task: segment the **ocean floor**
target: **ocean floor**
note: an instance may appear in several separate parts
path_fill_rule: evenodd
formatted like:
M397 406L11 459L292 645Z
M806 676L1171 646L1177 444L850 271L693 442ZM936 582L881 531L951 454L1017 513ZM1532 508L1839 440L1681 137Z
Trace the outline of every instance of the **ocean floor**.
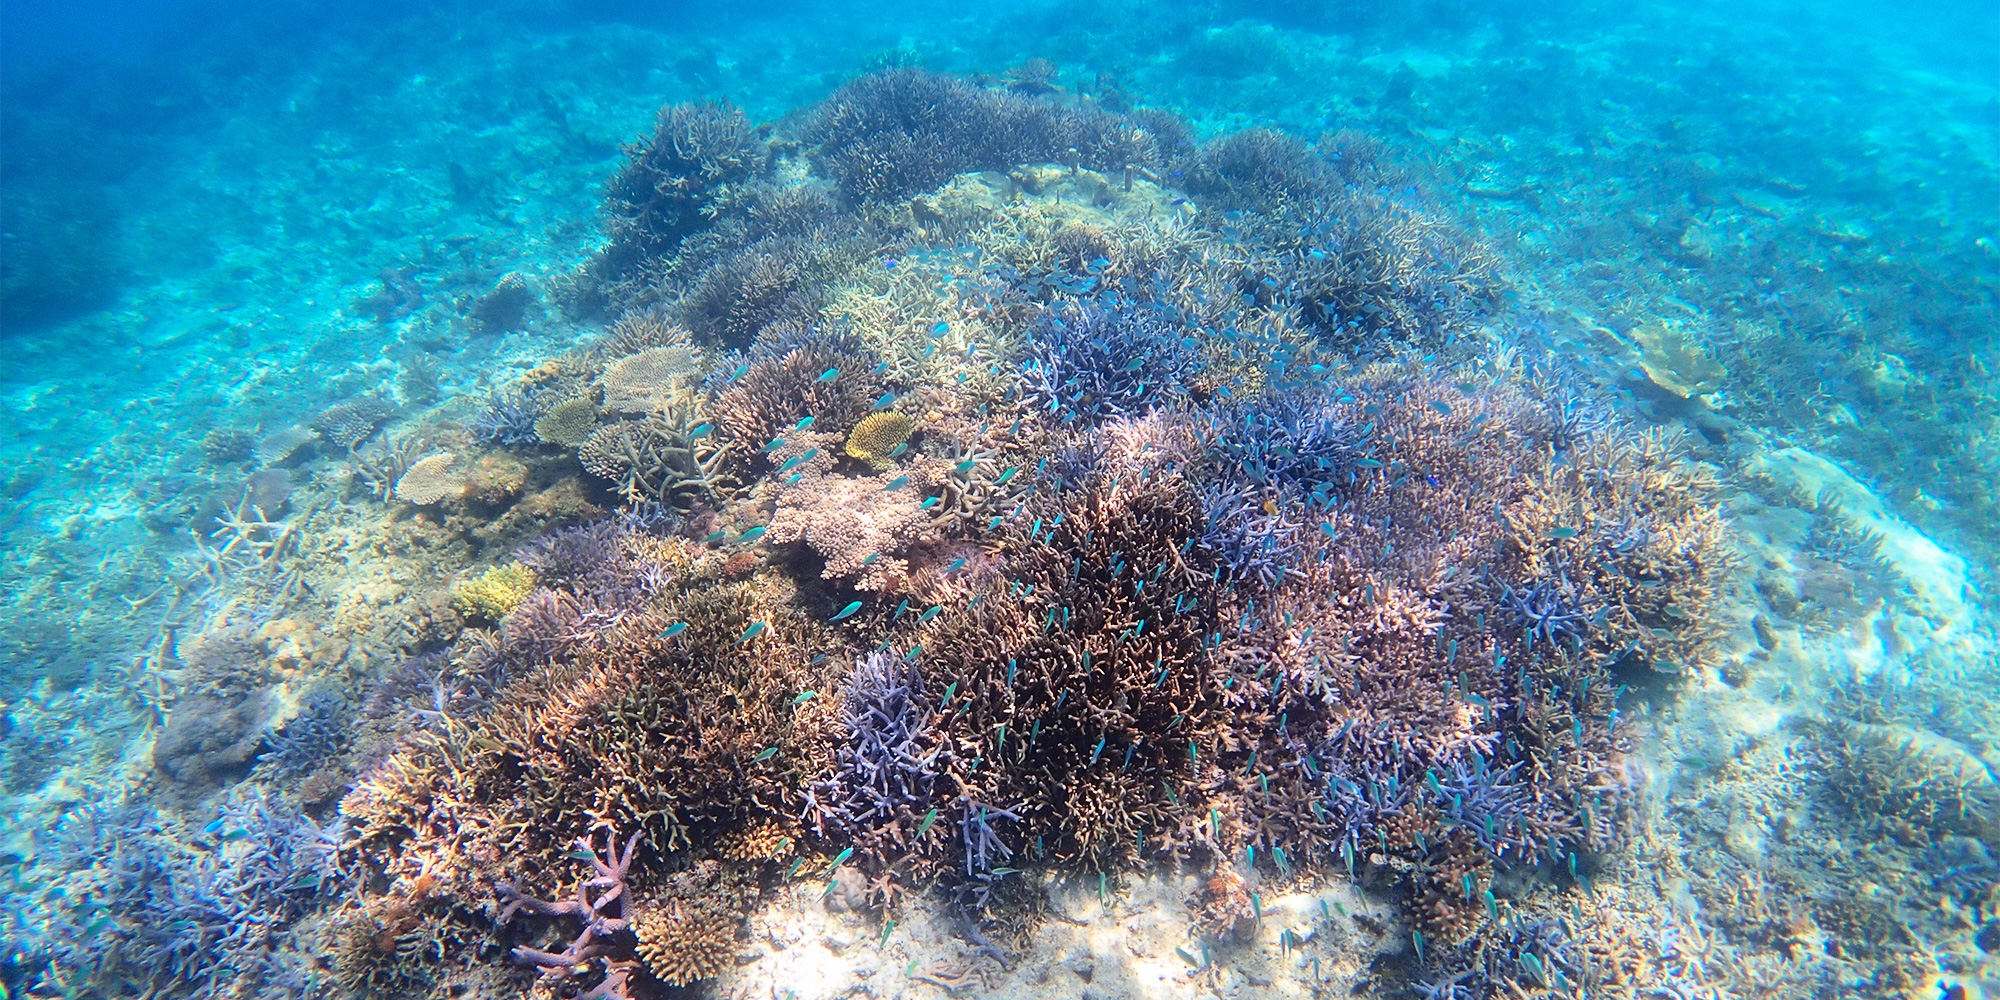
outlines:
M568 945L575 915L506 907L493 873L519 862L525 889L564 899L615 853L550 841L512 860L464 846L510 821L500 809L434 853L382 803L418 786L445 802L474 762L533 683L583 720L614 715L548 658L502 669L524 629L494 570L523 564L537 539L616 517L623 495L576 448L619 426L617 392L670 394L611 374L620 361L689 345L641 337L593 302L630 293L604 277L605 189L662 106L725 96L779 142L773 184L809 186L799 112L862 73L920 66L1067 107L1171 109L1203 140L1263 127L1399 165L1381 203L1466 233L1495 280L1494 304L1444 343L1405 343L1402 364L1450 366L1457 407L1501 411L1511 372L1554 371L1713 497L1717 571L1656 638L1699 616L1701 652L1617 676L1600 735L1626 789L1614 821L1583 810L1577 850L1469 874L1436 904L1478 924L1476 959L1438 961L1431 849L1326 850L1295 866L1221 811L1166 832L1155 864L1002 869L1005 918L969 917L951 865L917 870L885 907L879 857L833 853L792 814L770 855L691 842L636 895L665 910L695 873L741 898L734 932L686 945L708 974L633 994L756 998L1421 996L1429 1000L1576 994L1563 968L1610 996L2000 997L2000 643L1988 597L1999 552L2000 104L1990 66L1912 28L1858 39L1836 13L1770 24L1732 6L1627 11L1364 18L1344 28L1166 10L851 11L674 26L430 14L255 50L203 51L154 83L151 110L76 82L9 104L8 286L40 280L63 318L10 321L0 620L1 983L22 996L580 995L600 979L537 977L506 949ZM942 174L881 211L928 256L890 263L863 246L810 318L855 323L897 383L872 386L914 419L905 441L965 440L964 496L945 486L960 451L902 458L975 524L1030 502L999 466L1056 446L1000 433L1001 367L1023 356L999 304L980 313L950 252L1073 231L1168 234L1247 274L1261 236L1233 231L1284 209L1210 210L1192 178L1092 168L1076 159ZM801 727L835 724L826 652L851 665L867 643L966 643L946 552L977 564L1020 538L840 544L777 466L867 506L904 485L824 414L821 426L763 417L739 503L695 508L635 557L672 586L730 595L730 611L672 598L689 636L754 619L760 631L724 636L827 695L790 705ZM763 354L718 319L672 392L717 398ZM590 385L583 427L557 429L552 406L496 432L496 400ZM828 612L895 587L948 611L931 626L870 606L835 645ZM82 173L77 150L149 113L171 123L106 145L131 162ZM1356 358L1270 351L1294 373L1316 358L1358 386L1375 375ZM606 645L625 613L606 606L567 620ZM725 462L690 418L671 431L697 463ZM46 223L95 197L108 221L88 231ZM593 835L624 805L598 801L562 818ZM1144 483L1175 438L1120 454ZM1247 361L1190 393L1247 385L1266 377ZM173 956L138 976L93 978L150 950ZM164 932L179 920L229 928L190 947ZM727 294L687 280L649 307ZM937 821L972 851L985 817ZM736 821L706 815L685 824L697 840ZM261 894L255 918L216 902ZM211 957L265 955L247 974ZM1468 420L1437 396L1433 422Z

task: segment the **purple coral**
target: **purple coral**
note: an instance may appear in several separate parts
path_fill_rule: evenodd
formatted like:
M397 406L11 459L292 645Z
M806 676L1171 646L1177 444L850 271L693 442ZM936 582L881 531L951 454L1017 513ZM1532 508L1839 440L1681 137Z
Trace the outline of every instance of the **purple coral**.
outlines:
M931 803L941 761L949 763L948 751L931 732L933 709L925 700L922 676L916 665L885 650L860 658L846 684L843 720L848 734L846 745L840 749L833 777L814 784L808 795L808 815L820 836L827 836L828 827L849 836L919 816Z
M514 959L537 966L545 982L561 982L588 966L593 960L613 953L609 941L628 929L630 893L625 883L637 848L644 835L635 831L619 850L615 833L607 831L602 852L586 837L576 840L577 854L588 858L594 875L578 883L573 897L557 901L545 901L526 895L508 882L495 887L504 904L498 919L503 925L523 910L548 917L574 917L581 921L581 930L562 952L550 952L525 946L513 948ZM629 971L614 966L603 981L583 997L629 998Z

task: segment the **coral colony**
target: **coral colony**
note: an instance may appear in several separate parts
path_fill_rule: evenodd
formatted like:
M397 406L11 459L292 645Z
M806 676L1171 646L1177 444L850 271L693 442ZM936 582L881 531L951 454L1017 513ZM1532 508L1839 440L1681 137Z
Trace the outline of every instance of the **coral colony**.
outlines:
M1630 430L1556 371L1512 352L1487 259L1363 139L1244 132L1200 144L1166 111L1111 112L912 69L866 75L771 130L716 102L668 107L608 185L609 243L568 288L568 306L607 332L498 389L434 456L409 448L381 502L495 518L508 502L491 469L555 468L607 515L549 527L514 554L462 574L445 627L355 708L318 700L272 736L255 766L297 777L339 759L349 782L332 830L254 796L233 802L205 845L169 842L146 814L89 811L54 835L92 888L60 905L78 933L40 953L46 969L110 992L304 995L324 984L273 957L268 935L309 917L327 944L324 982L364 995L421 995L466 968L559 996L645 998L722 973L758 900L790 883L845 887L885 922L916 902L955 908L981 952L1005 954L1001 925L1032 921L1048 881L1083 878L1107 893L1143 871L1191 872L1204 883L1190 952L1206 956L1254 928L1267 895L1301 879L1355 879L1399 902L1412 944L1391 975L1425 998L1485 998L1558 992L1681 995L1611 921L1581 919L1592 874L1634 829L1623 689L1704 664L1721 629L1712 610L1730 562L1712 480L1667 435ZM361 398L318 422L325 441L352 447L389 415L385 403Z

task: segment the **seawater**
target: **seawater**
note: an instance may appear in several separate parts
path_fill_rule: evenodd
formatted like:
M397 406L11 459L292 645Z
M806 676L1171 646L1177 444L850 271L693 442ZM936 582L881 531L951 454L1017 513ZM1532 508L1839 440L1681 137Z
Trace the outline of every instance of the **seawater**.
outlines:
M6 990L25 996L1372 996L1981 997L2000 989L2000 675L1986 593L1999 554L2000 18L1985 4L1111 4L300 6L117 5L0 11L0 373L6 409L0 751Z

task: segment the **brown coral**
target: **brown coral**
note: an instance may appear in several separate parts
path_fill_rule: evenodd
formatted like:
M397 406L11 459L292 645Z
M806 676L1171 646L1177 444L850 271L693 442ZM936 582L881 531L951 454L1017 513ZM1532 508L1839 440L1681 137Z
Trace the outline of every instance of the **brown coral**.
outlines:
M854 426L843 447L844 453L850 457L867 460L884 458L897 446L907 441L915 429L915 421L906 415L891 411L874 413L864 418Z

